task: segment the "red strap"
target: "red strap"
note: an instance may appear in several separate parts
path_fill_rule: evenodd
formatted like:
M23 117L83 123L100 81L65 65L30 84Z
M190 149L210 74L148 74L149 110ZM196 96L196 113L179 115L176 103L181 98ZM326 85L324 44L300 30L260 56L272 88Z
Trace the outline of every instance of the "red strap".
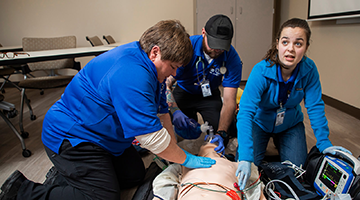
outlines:
M241 199L238 195L234 190L230 190L228 191L227 191L226 195L228 196L233 200L241 200Z

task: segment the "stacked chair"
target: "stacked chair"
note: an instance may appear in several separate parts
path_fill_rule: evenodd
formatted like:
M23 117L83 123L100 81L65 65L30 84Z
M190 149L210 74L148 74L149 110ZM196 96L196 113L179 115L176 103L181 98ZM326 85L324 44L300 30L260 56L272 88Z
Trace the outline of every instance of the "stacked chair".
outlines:
M86 40L90 42L91 46L99 46L104 45L103 43L98 36L96 36L90 37L86 36Z
M112 36L110 35L103 35L103 39L108 43L106 44L111 44L116 43L116 42Z

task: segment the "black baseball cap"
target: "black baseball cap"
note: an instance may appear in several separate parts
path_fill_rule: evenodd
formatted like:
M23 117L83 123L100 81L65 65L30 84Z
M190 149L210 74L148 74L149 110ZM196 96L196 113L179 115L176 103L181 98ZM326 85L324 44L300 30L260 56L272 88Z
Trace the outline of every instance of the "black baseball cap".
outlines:
M227 16L220 14L211 17L207 22L205 26L205 30L207 34L207 39L209 47L213 49L220 49L228 51L230 50L231 43L233 35L233 26L231 21Z

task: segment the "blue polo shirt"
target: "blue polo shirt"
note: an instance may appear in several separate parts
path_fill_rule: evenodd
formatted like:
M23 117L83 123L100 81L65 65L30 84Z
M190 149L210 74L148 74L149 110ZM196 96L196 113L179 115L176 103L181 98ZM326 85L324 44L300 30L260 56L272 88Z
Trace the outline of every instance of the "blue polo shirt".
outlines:
M286 103L290 95L293 88L294 82L298 73L299 70L297 69L299 68L297 65L293 72L290 78L286 81L284 81L281 73L281 69L280 65L277 65L277 73L279 81L279 94L278 99L280 104L281 103L283 105Z
M189 64L185 66L178 68L177 73L175 77L177 80L177 85L189 93L194 94L202 94L201 86L200 88L199 84L199 80L202 81L205 76L205 80L209 80L211 90L218 88L221 84L225 87L230 87L237 88L240 86L242 69L242 63L238 54L232 45L230 50L226 51L217 58L213 59L211 63L208 62L204 55L202 45L203 38L202 35L195 35L190 37L191 42L193 46L194 53L192 58ZM226 72L224 75L220 73L220 69L224 64L226 68Z
M43 124L42 137L43 144L58 154L61 144L66 138L74 146L84 142L94 143L116 156L121 155L125 149L129 147L135 136L146 134L160 130L162 126L157 113L168 113L168 106L166 102L165 89L165 83L160 83L157 79L157 72L155 66L144 51L140 47L139 42L133 42L118 47L100 55L91 60L73 79L67 87L60 100L55 103L46 114Z

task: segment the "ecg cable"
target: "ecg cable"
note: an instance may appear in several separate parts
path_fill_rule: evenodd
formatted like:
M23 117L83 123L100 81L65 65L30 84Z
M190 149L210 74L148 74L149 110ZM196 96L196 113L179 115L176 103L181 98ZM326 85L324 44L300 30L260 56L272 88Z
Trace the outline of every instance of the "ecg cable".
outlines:
M246 192L254 188L260 184L261 183L260 178L261 174L260 174L256 181L255 181L242 191L239 188L236 182L234 184L234 188L235 188L239 191L235 191L235 190L223 185L216 183L201 182L189 183L191 182L182 183L181 186L183 188L180 193L181 196L183 196L189 192L192 188L196 187L200 189L215 192L224 193L228 196L233 200L240 200L244 198L241 198ZM209 185L209 186L213 185L218 187L222 189L220 190L219 190L202 187L199 185Z
M237 193L237 192L230 188L226 186L216 183L197 182L195 183L184 183L180 185L185 188L179 194L183 196L186 195L192 188L197 187L197 188L209 191L216 192L224 193L228 196L233 200L241 200L241 198ZM208 188L201 187L200 185L213 185L217 186L223 190L216 190Z
M286 164L291 166L287 166L291 168L295 171L294 177L295 176L297 178L301 177L306 171L307 170L302 169L300 164L300 167L299 167L291 162L287 160L281 163L282 164Z

